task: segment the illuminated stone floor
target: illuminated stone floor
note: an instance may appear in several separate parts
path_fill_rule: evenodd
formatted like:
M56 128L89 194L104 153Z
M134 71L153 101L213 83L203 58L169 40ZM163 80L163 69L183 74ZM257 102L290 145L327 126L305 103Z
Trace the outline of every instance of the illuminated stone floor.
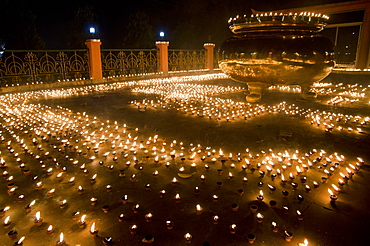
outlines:
M0 145L3 160L2 169L7 171L0 187L0 209L9 206L2 219L10 216L11 223L0 236L0 245L12 245L24 236L23 245L56 245L63 232L65 245L102 245L104 237L112 237L114 245L146 245L141 240L147 235L154 235L153 245L188 245L184 235L191 234L190 245L202 245L205 241L212 245L248 245L247 234L255 235L254 245L305 245L304 240L308 239L308 245L366 245L370 202L368 184L369 176L370 142L368 124L370 114L367 84L358 89L354 82L348 82L363 93L351 103L338 102L336 106L328 105L328 101L338 95L339 88L334 84L324 87L327 92L334 88L337 92L327 95L320 95L313 101L300 101L298 93L267 90L259 105L246 105L243 85L226 79L207 81L186 81L177 87L170 80L168 92L162 87L167 100L153 94L165 81L142 85L142 90L134 93L130 90L136 86L128 84L117 90L86 89L85 95L72 96L76 91L64 92L65 97L45 98L43 92L9 97L9 102L2 97L2 141ZM199 95L206 86L217 91L192 99L190 104L174 100L177 91L180 98L199 88ZM99 230L97 238L91 235L90 229L93 221ZM35 214L39 211L43 222L39 227L35 222ZM7 233L12 230L18 231L17 239L10 239ZM209 110L216 101L218 110L213 116ZM11 194L10 175L14 178L15 192ZM85 227L80 228L78 222L85 213ZM284 237L285 231L294 235L289 243ZM337 201L331 202L329 189L337 196ZM258 205L258 212L252 212L249 205ZM278 225L278 232L272 231L272 221ZM46 233L51 224L54 230L52 236ZM167 229L166 221L173 222L173 229ZM24 208L35 200L29 213ZM90 198L97 198L97 204L92 206ZM103 205L109 205L109 213L102 210ZM153 216L149 223L145 218L150 212ZM138 226L135 234L129 229L134 225ZM66 206L60 209L60 203L66 199ZM233 211L232 204L238 204L238 211ZM269 203L276 200L277 204L273 209ZM79 212L74 221L71 214L75 212ZM283 198L282 191L288 191L289 195ZM219 218L217 225L213 220L216 214ZM20 106L23 99L26 103L23 110ZM177 178L178 184L172 184L173 178ZM166 194L161 199L160 192L164 190ZM20 195L25 195L23 201L18 201ZM97 173L95 183L90 179ZM203 210L197 213L197 204ZM257 216L263 215L261 224ZM150 94L143 94L150 87ZM174 199L178 193L180 202ZM119 214L125 215L120 222ZM80 185L84 191L77 192ZM219 197L215 203L213 195ZM127 202L121 199L127 195ZM138 204L138 211L132 209Z

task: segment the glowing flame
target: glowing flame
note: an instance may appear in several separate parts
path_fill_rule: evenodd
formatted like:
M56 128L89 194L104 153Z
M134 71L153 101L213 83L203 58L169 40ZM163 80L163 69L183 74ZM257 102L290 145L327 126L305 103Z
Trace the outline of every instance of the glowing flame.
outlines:
M85 214L81 216L81 220L80 220L82 223L86 221L85 220L86 214Z
M94 233L95 231L95 222L93 222L90 229L90 232Z
M219 149L219 155L222 156L224 155L223 151L221 150L223 149Z
M61 243L64 242L64 235L62 231L60 234L59 242Z
M137 229L137 225L132 225L131 228L132 230L136 230Z
M340 191L340 189L334 184L332 184L333 189L336 191Z
M47 231L50 231L48 232L53 231L53 226L51 225L47 228Z
M282 181L286 181L284 174L281 174L281 179Z
M35 216L36 218L36 220L40 220L41 216L40 218L40 211L38 211Z
M329 187L328 190L328 191L331 196L333 195L333 193Z
M302 171L299 166L296 166L296 169L298 173L301 173Z
M16 243L21 244L25 238L23 235L22 239L21 237L19 241L18 239L18 242Z
M10 221L10 216L7 216L3 223L6 224L8 224Z

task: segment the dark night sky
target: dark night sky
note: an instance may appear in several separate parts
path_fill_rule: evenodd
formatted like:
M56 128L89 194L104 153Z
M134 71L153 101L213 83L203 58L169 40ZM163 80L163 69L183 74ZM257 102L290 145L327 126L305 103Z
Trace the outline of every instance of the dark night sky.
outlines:
M88 4L93 6L93 9L97 16L97 36L103 41L103 48L126 48L124 47L117 47L117 37L124 35L125 25L127 25L129 14L140 10L146 13L150 19L150 23L157 35L160 31L166 31L166 39L170 41L170 48L183 48L181 47L172 47L176 43L180 43L184 40L175 40L179 37L178 33L187 31L195 49L201 49L204 42L211 41L219 45L227 38L231 36L231 32L228 29L227 20L232 17L238 14L251 14L251 8L258 10L265 11L330 3L339 2L343 2L343 0L246 0L133 0L129 1L125 0L69 0L65 1L61 0L57 1L53 0L27 0L26 2L37 17L36 22L37 30L46 42L46 48L53 49L57 49L64 48L65 37L67 36L70 23L79 8ZM1 1L19 1L17 0L0 0Z

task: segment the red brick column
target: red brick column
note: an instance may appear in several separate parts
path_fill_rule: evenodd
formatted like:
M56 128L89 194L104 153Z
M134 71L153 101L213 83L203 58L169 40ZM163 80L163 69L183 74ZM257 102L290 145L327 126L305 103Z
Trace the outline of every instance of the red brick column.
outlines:
M161 72L165 75L169 74L168 73L168 50L169 42L167 41L156 41L155 45L159 50L159 69L158 67L159 72Z
M214 67L213 66L214 54L214 50L215 44L213 43L205 43L204 46L207 52L206 53L206 66L205 68L211 71L213 71Z
M93 79L103 79L102 66L100 45L101 45L100 39L89 39L85 41L85 45L87 46L89 53L89 60L90 78Z

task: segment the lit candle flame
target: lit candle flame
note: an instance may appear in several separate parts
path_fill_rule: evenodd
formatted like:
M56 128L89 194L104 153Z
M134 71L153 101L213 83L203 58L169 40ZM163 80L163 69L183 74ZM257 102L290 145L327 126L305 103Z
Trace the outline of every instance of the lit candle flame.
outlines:
M59 242L61 243L64 242L64 235L62 231L60 234Z
M85 220L86 214L85 214L81 216L81 220L80 220L82 223L86 221Z
M328 191L331 196L333 195L333 193L329 187L328 190Z
M221 156L221 158L224 154L222 150L223 149L219 149L219 156Z
M333 189L338 192L341 190L334 184L332 184Z
M282 181L286 181L284 174L281 174L281 179Z
M40 218L40 211L36 212L36 216L35 214L36 220L40 220L41 216Z
M296 169L298 173L301 173L302 171L299 166L296 166Z
M90 229L90 232L94 233L95 231L95 222L93 222Z
M131 226L132 231L133 230L136 230L137 228L137 224L136 226L135 224Z
M7 216L3 223L6 224L8 224L10 221L10 216Z
M184 236L186 240L190 240L192 237L193 236L189 233L186 233L185 236Z
M24 235L21 239L20 237L20 241L19 239L17 243L20 244L24 241L25 237Z

